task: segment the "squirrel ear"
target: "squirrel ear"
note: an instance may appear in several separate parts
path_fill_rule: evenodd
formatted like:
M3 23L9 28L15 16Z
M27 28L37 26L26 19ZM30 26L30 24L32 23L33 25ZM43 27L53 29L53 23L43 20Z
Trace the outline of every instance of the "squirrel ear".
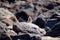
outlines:
M27 22L31 22L30 23L32 22L32 17L31 19L30 15Z

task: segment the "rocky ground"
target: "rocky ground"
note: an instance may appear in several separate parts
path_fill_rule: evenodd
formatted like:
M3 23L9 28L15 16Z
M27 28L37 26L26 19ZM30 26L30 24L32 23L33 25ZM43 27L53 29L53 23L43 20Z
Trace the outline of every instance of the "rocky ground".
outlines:
M60 40L60 0L0 0L0 40Z

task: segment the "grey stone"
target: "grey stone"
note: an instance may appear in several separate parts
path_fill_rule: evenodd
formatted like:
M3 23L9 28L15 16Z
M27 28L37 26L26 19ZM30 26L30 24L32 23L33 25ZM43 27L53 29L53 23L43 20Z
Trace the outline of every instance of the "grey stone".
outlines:
M31 35L44 35L46 33L45 30L40 28L36 25L31 23L21 22L20 23L14 24L13 29L16 33L20 33L19 32L23 33L27 33Z

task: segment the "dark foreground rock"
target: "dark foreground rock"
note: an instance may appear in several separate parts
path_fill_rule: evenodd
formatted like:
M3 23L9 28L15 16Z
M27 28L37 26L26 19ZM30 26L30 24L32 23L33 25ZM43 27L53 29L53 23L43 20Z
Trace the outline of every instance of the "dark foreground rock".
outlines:
M19 34L21 35L11 36L12 40L41 40L41 38L39 37L34 36L32 37L28 34L22 34L24 35Z
M44 25L45 27L45 22L42 18L38 18L31 23L33 23L37 25L41 28L45 28Z
M47 36L58 37L60 36L60 22L56 24L54 25L56 26L53 26L52 30L48 31L46 34Z

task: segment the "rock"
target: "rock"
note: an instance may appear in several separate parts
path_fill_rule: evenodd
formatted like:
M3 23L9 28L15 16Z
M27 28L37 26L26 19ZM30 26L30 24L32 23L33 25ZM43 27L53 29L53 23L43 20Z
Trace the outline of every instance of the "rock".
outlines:
M15 18L16 19L13 13L11 13L8 9L2 8L0 8L0 18L1 20L5 18L7 19L11 18Z
M16 1L15 5L21 6L19 5L25 5L27 3L24 1Z
M57 22L55 26L53 26L52 30L46 33L47 36L57 37L60 36L60 30L59 32L60 28L60 22L58 22L58 24Z
M13 36L10 37L14 40L19 40L17 39L22 40L41 40L41 37L35 36L32 37L31 35L27 34L19 34L21 35L17 34L19 35Z
M0 40L12 40L10 36L13 35L18 35L12 30L10 30L6 24L0 21Z
M51 10L40 14L38 17L43 19L45 22L52 17L54 16L52 15L56 15L54 14L58 15L58 11L57 13L55 10Z
M16 33L12 30L8 29L7 32L8 35L13 36L17 35L17 33Z
M31 5L27 3L25 6L25 9L33 8Z
M3 33L1 34L0 35L0 40L12 40L11 37L10 38L7 34Z
M20 21L18 22L25 22L20 16L18 20Z
M14 21L15 22L17 21L15 20L16 18L11 12L6 9L2 8L0 8L0 18L1 24L0 22L1 30L2 33L1 34L1 39L3 40L7 39L5 40L11 40L11 39L10 35L11 35L14 33L11 34L12 30L9 35L9 32L7 32L11 29L12 29Z
M45 30L40 28L36 25L31 23L22 22L14 24L13 29L16 33L22 32L23 33L27 33L31 35L44 35L46 33Z
M46 22L46 26L50 28L51 28L57 23L58 23L57 19L50 19Z
M41 28L45 28L44 25L45 27L45 23L43 19L42 18L38 18L31 23L33 23L37 25Z
M27 9L32 8L31 4L29 2L23 1L19 1L14 4L16 5L23 8L23 9Z
M41 40L60 40L60 38L56 37L45 36L41 38L43 39Z
M41 40L41 38L39 37L34 36L30 39L33 40Z
M29 16L28 16L26 12L22 11L15 14L15 15L17 18L18 20L20 17L25 21L27 21Z
M21 35L11 36L12 40L31 40L31 39L30 35L26 34Z
M18 22L18 21L13 13L12 13L6 9L2 8L0 8L0 21L1 21L7 25L8 27L9 25L11 29L12 27L10 26L13 26L13 23Z
M45 12L46 12L50 9L45 8L41 8L40 12L41 10L43 14Z
M0 21L0 33L5 33L3 32L7 31L7 26L3 23Z
M0 22L0 40L11 40L11 37L5 32L7 31L7 27L4 23Z
M58 15L56 14L54 14L49 18L54 19L52 18L57 18Z
M60 22L59 22L55 24L55 29L60 29L59 25L60 27Z
M60 0L49 0L49 1L57 3L60 3Z
M15 0L6 0L10 3L14 3Z
M52 3L50 2L42 5L44 6L44 7L50 10L54 8L56 6Z
M22 10L24 11L30 16L34 19L35 15L37 15L33 12L33 8L29 8L31 9L26 9Z
M55 37L60 37L60 30L59 32L60 28L60 0L0 0L0 40L41 40L41 36L42 38L42 40L56 40L52 38ZM49 37L45 37L47 36L51 36L51 38ZM58 40L60 39L55 39Z

